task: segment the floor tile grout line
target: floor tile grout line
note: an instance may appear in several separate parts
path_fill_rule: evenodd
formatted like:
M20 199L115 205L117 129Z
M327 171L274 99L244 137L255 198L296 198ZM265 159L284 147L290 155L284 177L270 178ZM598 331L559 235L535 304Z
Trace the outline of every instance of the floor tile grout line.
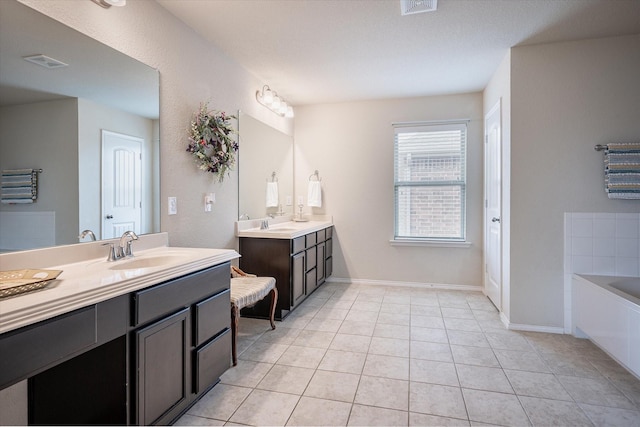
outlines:
M532 353L536 355L541 361L544 367L548 369L553 376L561 385L562 389L569 395L575 405L579 407L582 414L587 415L581 405L584 403L577 402L573 396L569 393L565 385L560 382L558 376L561 375L554 370L550 369L548 360L544 357L540 347L534 344L528 336L524 335L521 335L529 345ZM589 364L600 375L600 379L604 378L606 382L613 387L632 404L637 405L633 400L629 398L622 388L616 385L613 381L613 377L608 375L592 361L585 358ZM507 380L512 388L519 401L530 422L531 420L529 414L525 409L520 398L522 396L527 397L529 396L517 394L511 380L507 376ZM497 358L496 353L497 348L494 348L494 346L490 345L491 352L496 358L499 367L506 377L505 367L501 361ZM337 331L333 332L333 337L331 342L327 348L324 351L323 360L331 345L339 332L340 327L339 326ZM447 337L449 349L451 350L450 334L449 331L454 329L447 328L445 324L444 330ZM412 326L414 326L411 321L411 315L409 315L409 342L417 341L412 338L411 333ZM370 353L371 345L374 335L372 335L366 353L367 357ZM380 317L381 310L379 308L374 325L378 325L378 321ZM351 303L349 310L353 309L358 295L351 301ZM481 332L486 338L487 328L481 325ZM266 332L262 332L258 338L250 343L247 348L248 348L260 339L260 337ZM359 379L358 388L363 375L364 364L359 375ZM456 373L459 383L459 377L457 367L458 363L453 360L454 365L456 368ZM409 366L409 383L411 383L411 363ZM354 397L354 401L352 405L349 417L350 417L355 403L355 394ZM474 319L480 326L480 322L474 313ZM319 366L322 361L322 359L316 368L315 367L314 373L319 370ZM547 399L549 400L568 402L561 399ZM468 409L465 401L465 409L467 412L467 416L469 419ZM341 326L345 322L346 317L340 321ZM533 372L515 368L513 369L519 371ZM323 306L327 304L330 298L328 298L323 304ZM444 322L444 318L440 306L441 316ZM546 399L541 397L531 396L532 397L542 399ZM567 356L560 353L559 357ZM319 310L314 316L314 317L319 315ZM605 406L607 407L619 409L617 407ZM547 353L555 354L555 352L551 351ZM468 300L467 302L468 309L470 307ZM576 375L577 378L582 378L582 376ZM291 347L292 343L290 343L287 348ZM306 329L307 323L302 329ZM462 390L462 384L458 385ZM501 350L510 351L506 348ZM407 412L411 412L409 407ZM473 345L465 347L474 347ZM411 360L410 354L408 359ZM335 292L331 294L335 296ZM567 375L571 377L575 375ZM303 394L298 398L300 399ZM589 420L590 417L586 416ZM356 392L357 394L357 387Z

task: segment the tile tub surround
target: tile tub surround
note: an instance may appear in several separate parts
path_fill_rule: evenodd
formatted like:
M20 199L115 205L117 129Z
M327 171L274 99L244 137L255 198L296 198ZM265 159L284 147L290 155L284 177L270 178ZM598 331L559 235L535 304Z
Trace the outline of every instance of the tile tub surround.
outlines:
M175 425L467 425L578 425L589 426L612 425L638 425L640 421L640 382L589 341L565 335L505 330L497 312L485 296L478 292L441 290L359 284L326 283L272 332L268 321L245 318L240 324L238 366L227 371L214 389L178 421Z
M574 274L573 283L573 317L574 335L580 337L587 337L613 357L624 366L640 378L640 278L581 275Z
M592 275L640 277L640 213L564 213L564 332L568 334L572 333L572 277L573 273Z

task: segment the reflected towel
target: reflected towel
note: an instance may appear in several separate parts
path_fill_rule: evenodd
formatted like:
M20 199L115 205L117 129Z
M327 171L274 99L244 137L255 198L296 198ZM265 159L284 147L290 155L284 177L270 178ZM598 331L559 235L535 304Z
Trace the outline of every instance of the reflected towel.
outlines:
M307 201L307 205L311 207L322 207L321 185L321 181L309 181Z
M267 182L266 193L266 207L277 207L279 198L278 191L278 182Z

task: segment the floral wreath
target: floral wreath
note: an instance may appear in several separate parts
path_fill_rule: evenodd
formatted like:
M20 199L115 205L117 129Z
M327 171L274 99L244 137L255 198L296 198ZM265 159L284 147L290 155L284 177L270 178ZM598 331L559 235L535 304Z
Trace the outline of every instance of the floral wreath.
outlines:
M228 174L235 162L235 154L240 146L231 136L237 133L230 124L231 119L237 119L232 115L227 115L223 112L217 111L208 111L207 103L203 103L194 115L189 133L189 143L186 151L193 154L199 169L213 173L219 182L223 181L225 174Z

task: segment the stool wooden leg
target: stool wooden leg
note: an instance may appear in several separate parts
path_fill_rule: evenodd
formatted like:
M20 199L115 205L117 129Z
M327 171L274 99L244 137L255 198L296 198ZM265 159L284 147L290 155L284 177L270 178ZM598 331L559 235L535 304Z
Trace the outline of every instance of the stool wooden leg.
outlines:
M270 321L272 329L272 330L276 328L274 320L275 312L278 296L278 292L276 287L275 287L270 291L271 295L270 316Z
M233 366L237 365L236 339L238 330L238 320L240 316L238 307L232 303L231 308L231 316L232 350L232 358Z

